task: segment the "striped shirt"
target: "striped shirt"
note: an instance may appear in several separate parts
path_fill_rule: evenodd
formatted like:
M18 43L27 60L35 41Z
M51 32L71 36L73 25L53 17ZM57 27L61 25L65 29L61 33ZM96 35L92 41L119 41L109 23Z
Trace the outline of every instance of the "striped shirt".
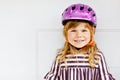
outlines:
M101 52L97 52L98 56L100 56L100 58L98 64L96 64L94 68L91 68L89 63L88 60L88 54L77 54L72 57L70 57L71 55L72 54L66 55L66 59L67 65L65 62L61 62L58 66L58 63L56 59L52 66L50 71L48 72L44 78L46 80L115 80L109 72L108 72L104 56L103 55ZM67 68L64 67L68 66L67 67Z

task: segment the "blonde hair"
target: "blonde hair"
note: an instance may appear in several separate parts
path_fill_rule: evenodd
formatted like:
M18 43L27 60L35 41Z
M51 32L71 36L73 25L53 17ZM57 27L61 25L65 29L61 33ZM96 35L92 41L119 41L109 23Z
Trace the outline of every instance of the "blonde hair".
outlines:
M69 54L73 54L73 55L80 52L87 52L87 53L89 56L88 61L91 67L95 67L96 62L95 61L96 52L98 51L97 45L96 44L85 46L86 47L79 49L81 50L78 50L68 42L66 41L63 48L62 47L62 52L60 56L57 58L58 62L65 61L66 64L65 57L68 53ZM91 41L89 42L94 42L94 35L95 31L94 27L89 24L90 23L85 22L71 21L67 22L68 23L64 26L63 30L63 34L66 40L67 40L67 33L70 28L74 28L78 26L78 25L82 23L86 23L86 25L85 25L90 31L91 37Z

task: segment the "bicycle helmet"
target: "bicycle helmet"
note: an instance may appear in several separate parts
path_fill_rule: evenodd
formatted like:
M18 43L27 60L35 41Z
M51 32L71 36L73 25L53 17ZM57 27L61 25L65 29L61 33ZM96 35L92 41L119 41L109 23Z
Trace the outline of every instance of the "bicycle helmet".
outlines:
M82 21L86 21L93 25L95 28L97 24L96 21L96 16L95 12L92 8L87 5L83 4L73 4L71 5L67 8L66 8L62 14L62 23L64 26L67 22L73 20L71 21L75 20Z

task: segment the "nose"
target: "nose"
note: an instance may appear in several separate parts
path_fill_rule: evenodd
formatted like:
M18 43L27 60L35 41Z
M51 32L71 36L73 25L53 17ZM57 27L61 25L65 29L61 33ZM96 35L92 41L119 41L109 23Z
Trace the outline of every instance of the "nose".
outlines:
M82 37L82 33L80 31L76 33L77 38L78 37Z

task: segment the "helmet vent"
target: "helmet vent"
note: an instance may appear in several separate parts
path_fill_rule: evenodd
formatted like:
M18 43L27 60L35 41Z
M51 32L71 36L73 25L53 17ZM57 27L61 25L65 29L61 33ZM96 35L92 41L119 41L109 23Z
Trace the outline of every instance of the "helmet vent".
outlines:
M92 11L92 9L90 8L88 8L88 11Z
M75 6L74 7L73 5L72 10L75 10Z
M69 8L65 9L65 11L69 10L67 9Z
M81 5L80 10L83 10L84 8L84 6L82 6Z
M95 14L92 15L95 16Z

